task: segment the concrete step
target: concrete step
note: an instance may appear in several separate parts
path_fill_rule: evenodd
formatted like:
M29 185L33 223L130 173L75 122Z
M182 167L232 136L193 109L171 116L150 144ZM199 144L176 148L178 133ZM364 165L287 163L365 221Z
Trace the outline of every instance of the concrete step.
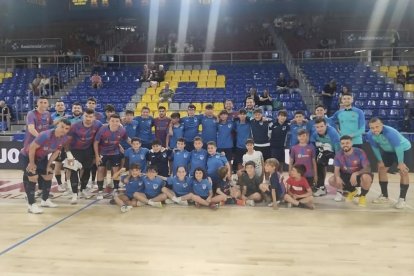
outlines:
M26 125L24 124L12 124L11 127L11 131L21 131L25 130Z

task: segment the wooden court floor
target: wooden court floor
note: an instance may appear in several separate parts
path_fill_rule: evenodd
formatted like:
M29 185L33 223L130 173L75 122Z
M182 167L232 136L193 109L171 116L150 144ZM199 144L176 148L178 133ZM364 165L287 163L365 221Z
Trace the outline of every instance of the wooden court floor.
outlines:
M60 204L59 208L46 210L43 215L33 215L26 213L23 196L13 194L4 187L14 187L13 183L20 181L20 171L4 171L0 172L0 275L184 275L399 275L414 275L414 186L408 191L407 201L409 205L405 210L396 210L389 206L375 206L370 204L365 208L360 208L352 203L335 203L333 191L327 196L316 200L316 211L281 207L278 211L264 206L252 207L225 206L215 211L191 207L167 206L161 210L148 207L135 208L128 213L121 214L118 207L109 205L107 201L85 200L76 205L69 205L69 199L58 197L53 201ZM396 199L399 191L398 179L392 175L389 189L391 198ZM368 196L369 201L379 195L379 187L376 181Z

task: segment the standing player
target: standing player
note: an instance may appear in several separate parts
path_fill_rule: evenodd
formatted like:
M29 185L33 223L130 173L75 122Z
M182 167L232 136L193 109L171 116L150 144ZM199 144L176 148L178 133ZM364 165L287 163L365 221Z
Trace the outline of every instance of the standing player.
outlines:
M83 114L82 105L78 102L74 102L72 105L72 115L68 116L69 121L73 124L77 122L82 121L82 112Z
M299 110L295 112L294 118L290 126L290 147L292 147L297 144L298 144L298 135L299 131L304 130L308 130L308 124L305 120L305 114L303 111Z
M78 197L78 185L80 181L80 193L86 198L90 198L90 195L86 192L86 188L94 161L94 153L93 144L97 133L103 124L95 118L95 114L94 110L87 108L84 113L82 121L76 123L72 125L69 134L69 146L70 154L68 151L67 154L68 162L74 159L81 163L83 168L79 178L78 172L70 170L70 180L73 193L71 203L76 204Z
M218 129L217 122L217 118L214 116L213 111L213 105L209 104L205 106L205 114L199 116L201 123L200 121L202 128L201 137L203 141L208 142L212 141L217 143L217 127Z
M26 132L24 142L24 147L28 147L40 133L47 130L52 127L53 121L50 114L48 110L49 104L48 99L43 96L39 96L36 102L36 108L28 113L26 117ZM42 181L39 184L39 194L41 194L42 188Z
M169 127L169 132L167 138L167 142L168 148L173 149L177 146L176 145L178 139L183 137L184 131L184 126L180 121L180 114L177 112L171 114L171 121Z
M325 119L327 125L336 128L335 124L333 123L331 119L326 116L326 112L327 112L326 108L322 105L317 105L315 108L314 115L311 116L311 120L308 123L308 127L311 136L316 131L315 128L315 122L316 120L321 118Z
M339 110L335 112L331 119L333 123L338 124L339 128L340 136L348 135L352 138L352 142L354 147L362 147L363 142L362 137L365 131L365 116L362 110L358 108L352 106L353 101L353 97L351 93L342 93L342 101L344 108L343 110Z
M24 146L19 157L24 169L23 182L28 202L28 212L35 214L38 214L44 211L35 204L35 191L37 182L42 183L42 195L41 206L53 208L58 207L49 198L49 194L51 186L53 174L53 171L51 167L52 163L60 153L62 146L66 142L68 138L67 134L70 129L70 122L64 118L58 124L55 129L47 130L38 135L33 142ZM49 159L48 158L49 153L53 153Z
M54 111L51 115L53 122L55 125L62 119L67 117L67 115L65 112L66 109L63 100L57 100L55 104L55 113Z
M254 110L254 117L255 118L250 121L251 125L252 139L253 138L255 145L254 149L259 151L263 153L262 154L265 161L266 160L271 156L270 152L269 131L269 126L270 122L263 119L262 110L258 108Z
M374 200L373 203L381 204L382 203L389 203L388 194L388 180L387 173L389 168L396 162L400 175L400 193L398 202L395 204L395 208L402 209L406 207L406 202L405 202L407 191L409 187L409 170L408 165L412 163L412 155L413 155L410 142L395 129L391 127L384 125L380 119L376 118L372 118L369 122L370 131L367 134L367 139L371 146L378 162L379 183L381 190L381 194L379 198Z
M218 169L223 166L225 166L228 168L228 172L227 179L230 180L231 178L231 170L230 165L227 159L219 153L217 153L217 147L215 143L213 142L208 142L207 145L208 156L207 161L207 174L211 179L213 187L213 191L215 191L220 180L220 178L218 175Z
M124 152L125 160L125 165L124 165L127 170L133 165L138 164L142 173L145 173L147 169L147 155L149 151L147 148L145 148L141 147L142 144L139 138L135 137L131 139L131 147Z
M202 138L198 136L194 138L194 150L191 152L189 176L194 176L194 173L195 169L200 168L205 171L207 170L207 159L208 155L207 151L203 148L203 143Z
M167 136L169 130L169 126L171 121L171 119L166 116L166 109L163 105L158 107L159 117L155 118L153 123L155 128L155 139L159 140L161 143L162 147L166 147L167 146L166 142Z
M186 173L188 171L189 163L190 163L191 155L188 151L185 150L185 142L184 138L179 138L177 142L177 146L172 152L172 175L175 176L178 168L181 167L185 168Z
M246 110L242 109L239 111L238 118L234 122L234 128L236 132L236 139L235 154L233 164L233 172L237 172L238 170L242 169L243 161L243 155L247 152L246 145L246 141L251 137L251 133L250 120L247 120L247 114Z
M315 119L314 123L315 132L312 133L310 140L310 142L314 144L317 150L316 156L317 176L316 186L317 190L313 195L317 197L326 195L327 191L325 187L326 169L329 163L329 160L334 158L336 153L340 150L340 138L338 132L332 127L327 124L326 120L322 116Z
M163 177L167 177L170 175L169 162L171 158L172 150L168 150L166 149L162 150L161 142L158 140L154 140L152 143L152 148L147 155L147 160L151 166L156 167L157 169L158 174Z
M334 164L334 175L330 177L328 181L331 186L337 188L337 194L334 200L339 201L344 200L342 195L344 189L348 191L348 194L346 198L347 201L352 201L357 193L356 186L361 186L361 193L358 204L361 208L366 206L366 196L372 184L373 178L369 162L365 153L362 149L352 147L352 137L345 135L340 138L341 150L335 155Z
M234 146L233 137L233 124L232 120L228 119L228 114L226 110L224 110L220 112L219 117L219 122L217 125L217 142L218 152L222 153L223 152L224 152L227 159L230 164L233 157L233 144Z
M190 104L187 110L188 116L181 119L184 126L184 131L183 136L186 142L186 150L190 152L194 149L194 147L193 143L194 139L198 134L199 124L200 126L201 121L199 117L200 116L195 115L195 113L196 107L192 104Z
M104 116L101 112L97 112L96 110L97 104L97 100L95 98L91 97L87 99L86 106L88 108L94 110L95 114L95 119L102 122L104 120Z
M128 137L131 139L137 136L138 123L135 119L134 121L134 111L130 110L126 110L125 113L125 117L122 124L126 131ZM125 151L126 150L130 148L130 146L126 141L122 141L121 144L121 145Z
M62 192L66 191L66 183L62 185L62 162L65 158L65 154L63 150L62 151L56 159L54 165L54 173L56 180L58 184L58 190ZM54 125L58 125L56 124L62 119L67 118L67 114L65 112L65 105L63 101L61 100L57 100L55 104L55 112L52 113L51 116Z
M285 153L286 141L287 135L290 130L290 126L286 119L288 115L286 110L279 110L276 121L270 124L270 130L271 134L270 137L271 157L277 159L280 165L278 167L280 171L283 171L283 165L285 162Z
M97 199L99 200L103 199L103 182L105 176L106 166L109 165L112 169L113 174L117 172L120 168L122 157L120 150L120 142L123 140L127 140L130 142L125 130L121 125L120 117L116 113L110 117L109 125L103 125L99 130L95 137L94 145L94 150L96 163L98 167L97 184L98 182L98 192ZM119 187L119 179L114 179L114 192L116 193Z
M150 110L148 107L144 106L141 111L141 116L138 116L134 118L138 123L137 137L141 140L142 144L142 147L144 147L150 150L152 146L151 147L151 142L153 139L152 128L154 125L154 121L153 117L148 114L150 114Z

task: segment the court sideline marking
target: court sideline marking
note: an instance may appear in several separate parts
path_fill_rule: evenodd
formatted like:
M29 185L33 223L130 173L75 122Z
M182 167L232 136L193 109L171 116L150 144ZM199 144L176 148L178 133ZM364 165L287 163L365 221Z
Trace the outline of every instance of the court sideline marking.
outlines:
M74 216L83 211L92 205L99 201L100 200L95 200L80 209L53 223L35 233L24 239L12 245L4 250L0 252L0 257L5 254L23 244L29 241L39 235L43 233L57 225Z

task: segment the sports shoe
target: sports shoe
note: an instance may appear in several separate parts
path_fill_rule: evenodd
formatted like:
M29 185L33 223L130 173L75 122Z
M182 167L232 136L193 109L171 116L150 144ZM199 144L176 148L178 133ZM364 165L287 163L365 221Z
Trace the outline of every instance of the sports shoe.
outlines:
M246 204L245 200L239 199L237 199L236 202L237 205L241 206L245 206Z
M187 200L182 200L177 204L184 206L188 206L189 205Z
M318 197L327 195L327 191L325 187L323 186L324 187L320 187L316 190L317 191L313 193L313 196Z
M390 201L388 197L385 197L381 194L380 196L372 201L372 203L377 204L386 204L390 203Z
M71 198L73 195L73 193L71 189L68 189L61 195L68 198Z
M148 203L150 206L158 208L162 208L163 206L161 202L155 202L150 200Z
M349 192L347 196L346 197L346 201L351 202L355 196L356 194L357 196L358 191L356 190L352 191L354 192Z
M41 209L38 205L34 203L35 204L29 205L28 206L28 212L34 214L39 214L43 213L43 209Z
M103 192L101 191L99 191L97 195L97 200L103 200Z
M72 196L70 203L71 204L77 204L78 198L77 194L74 193Z
M124 206L120 206L122 207L120 208L122 213L125 213L131 210L132 208L132 206L122 205Z
M93 197L93 195L88 192L89 191L84 190L80 193L81 197L82 197L86 199L89 199Z
M366 207L366 198L365 196L361 196L359 197L358 206L362 207Z
M116 203L115 199L111 198L113 199L110 199L109 204L112 205L116 205Z
M209 206L210 209L215 210L219 209L220 205L219 203L211 203Z
M58 205L54 203L49 199L45 200L47 201L42 200L40 206L41 204L41 207L55 208L59 206Z
M66 183L62 183L62 184L57 186L59 187L57 188L59 192L65 192L66 190Z
M338 192L337 190L336 195L334 199L334 201L339 202L343 201L343 193L339 191Z
M254 207L255 205L255 204L254 200L246 200L246 205L249 206Z
M399 198L397 202L394 206L396 209L403 209L407 206L406 205L405 199L401 198Z
M167 204L173 204L176 203L172 200L168 198L165 200L166 205Z
M35 195L36 198L38 198L42 196L42 190L38 190Z

